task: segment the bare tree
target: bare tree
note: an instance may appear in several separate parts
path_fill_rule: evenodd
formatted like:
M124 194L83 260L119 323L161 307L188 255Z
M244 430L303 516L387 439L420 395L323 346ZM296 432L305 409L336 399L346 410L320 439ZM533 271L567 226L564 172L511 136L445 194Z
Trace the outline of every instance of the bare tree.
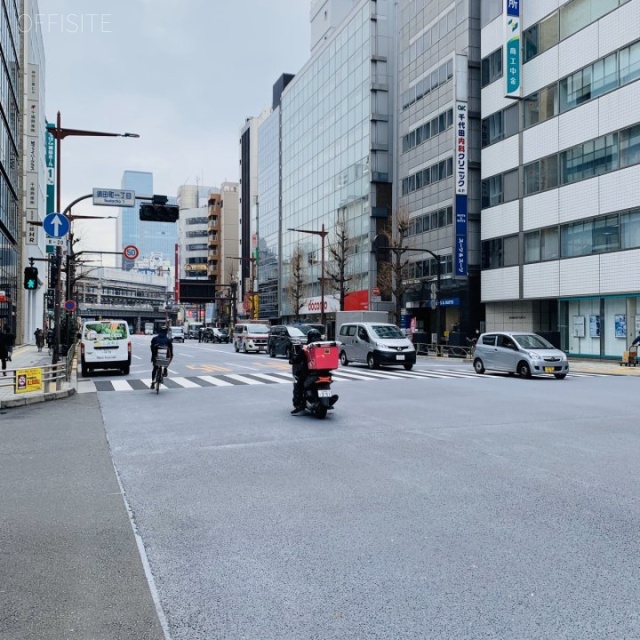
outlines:
M410 253L408 244L409 214L404 208L393 212L390 220L378 236L378 245L376 249L378 261L378 284L383 299L389 300L393 298L395 307L393 312L395 323L400 325L401 319L401 312L404 296L409 288L405 283L406 274L408 267Z
M331 287L338 294L340 305L340 310L344 310L345 297L349 290L349 283L352 279L352 276L347 274L347 265L350 251L352 247L352 241L349 235L346 221L343 217L336 220L335 229L335 236L333 241L329 246L329 252L330 260L325 270L328 277L331 281Z
M304 291L305 271L305 252L301 246L297 245L293 253L290 264L291 268L291 275L288 284L287 292L289 301L294 312L294 318L296 322L300 322L300 311L305 303Z

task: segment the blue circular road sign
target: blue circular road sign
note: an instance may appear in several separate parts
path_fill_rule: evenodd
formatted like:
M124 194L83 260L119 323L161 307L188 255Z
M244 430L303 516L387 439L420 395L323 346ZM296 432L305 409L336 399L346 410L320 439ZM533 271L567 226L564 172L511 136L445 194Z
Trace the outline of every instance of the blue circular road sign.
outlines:
M43 227L47 235L54 238L63 238L69 231L70 225L67 217L59 213L53 212L46 216L43 221Z

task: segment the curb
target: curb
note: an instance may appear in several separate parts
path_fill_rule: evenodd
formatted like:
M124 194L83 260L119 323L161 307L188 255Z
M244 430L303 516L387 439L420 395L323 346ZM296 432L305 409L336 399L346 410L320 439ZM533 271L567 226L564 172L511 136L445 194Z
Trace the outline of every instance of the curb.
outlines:
M44 402L57 400L72 396L76 394L76 389L72 388L52 392L39 394L30 396L20 397L15 397L4 400L0 400L0 409L20 407Z

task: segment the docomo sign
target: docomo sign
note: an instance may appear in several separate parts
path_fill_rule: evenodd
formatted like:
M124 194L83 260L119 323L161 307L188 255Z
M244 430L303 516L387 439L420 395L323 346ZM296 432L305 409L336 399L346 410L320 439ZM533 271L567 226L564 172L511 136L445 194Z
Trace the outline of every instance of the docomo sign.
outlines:
M322 306L322 297L312 297L314 298L309 298L300 310L300 314L316 313L320 313ZM324 295L324 313L332 313L338 311L340 308L339 300L333 295Z

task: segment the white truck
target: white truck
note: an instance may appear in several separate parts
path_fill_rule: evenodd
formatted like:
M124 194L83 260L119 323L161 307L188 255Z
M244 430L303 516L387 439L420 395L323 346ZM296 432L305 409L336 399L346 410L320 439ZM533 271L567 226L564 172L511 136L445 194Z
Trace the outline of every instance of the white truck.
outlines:
M389 312L385 311L336 311L335 330L336 339L339 334L341 325L348 322L374 322L391 323Z

